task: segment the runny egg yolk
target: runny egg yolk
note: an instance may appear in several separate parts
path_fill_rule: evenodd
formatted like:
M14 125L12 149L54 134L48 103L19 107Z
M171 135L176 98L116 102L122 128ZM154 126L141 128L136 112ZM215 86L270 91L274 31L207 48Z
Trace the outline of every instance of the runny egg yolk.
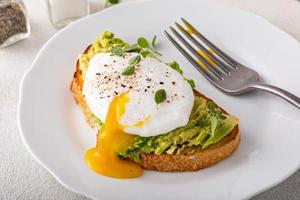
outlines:
M116 178L134 178L139 176L142 174L142 170L140 166L132 161L124 160L119 159L117 155L118 152L126 150L133 142L135 136L125 133L122 126L117 119L125 113L125 105L129 100L125 92L114 98L110 104L108 112L106 117L105 124L98 133L97 138L97 143L96 147L90 149L86 152L85 157L85 161L90 168L94 171L103 175ZM138 124L143 123L141 122L137 122Z

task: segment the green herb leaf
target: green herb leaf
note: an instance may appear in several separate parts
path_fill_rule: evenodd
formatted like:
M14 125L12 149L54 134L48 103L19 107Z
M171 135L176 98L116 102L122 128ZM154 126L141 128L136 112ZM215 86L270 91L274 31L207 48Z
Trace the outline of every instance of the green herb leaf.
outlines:
M131 45L124 49L126 50L123 51L128 52L138 52L139 50L139 48L137 44L132 44L134 45Z
M148 48L149 47L149 43L148 42L145 38L141 37L139 39L138 37L137 44L142 48Z
M194 80L190 79L186 79L186 80L190 85L192 88L195 88L195 84Z
M134 66L138 63L140 62L141 58L141 56L139 55L136 56L131 58L128 63L130 66Z
M161 90L156 91L155 96L155 100L156 104L158 104L164 102L166 99L166 91L163 89L159 89Z
M156 46L156 42L157 36L155 35L152 40L152 47L155 48Z
M183 74L183 72L180 68L179 64L175 61L171 61L173 62L168 63L169 66L181 74Z
M215 118L223 120L227 119L227 117L220 109L216 107L214 103L210 101L210 103L209 101L207 105L209 112L210 119L211 118Z
M214 144L218 142L227 135L231 133L231 132L234 128L239 122L239 119L233 116L228 116L228 119L226 119L226 123L219 127L215 130L214 136L211 135L205 142L202 147L204 149L208 147L209 145Z
M122 56L124 52L124 50L120 47L113 47L111 50L111 55L114 56L114 55L118 56Z
M140 55L144 58L151 54L152 53L148 50L141 50L140 53Z
M209 110L209 111L213 112L215 108L214 102L213 104L210 100L210 102L208 102L207 106Z
M128 76L133 74L135 70L135 66L131 65L127 67L122 71L122 75Z

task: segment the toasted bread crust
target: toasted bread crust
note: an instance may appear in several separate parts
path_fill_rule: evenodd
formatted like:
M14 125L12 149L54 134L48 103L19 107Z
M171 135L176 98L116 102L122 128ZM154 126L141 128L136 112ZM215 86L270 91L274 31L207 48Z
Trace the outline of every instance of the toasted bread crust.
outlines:
M239 126L237 125L232 131L232 132L225 137L219 142L215 144L208 147L207 149L198 151L194 153L186 153L176 154L172 155L166 154L157 155L153 153L147 154L141 154L141 160L140 164L144 169L160 171L164 172L189 171L194 171L211 166L226 158L232 154L236 149L240 143L240 139ZM73 92L74 98L78 106L80 107L87 122L92 128L98 128L98 124L94 120L93 115L90 110L82 93L83 81L82 77L82 73L79 67L79 61L76 62L76 68L71 85L71 91ZM194 94L202 97L208 100L213 101L206 97L198 91L194 90ZM83 52L86 54L90 46ZM220 109L226 113L222 108L218 106Z
M86 121L92 128L97 128L99 127L97 123L94 121L92 113L89 108L84 97L82 92L83 84L82 73L79 66L79 60L77 60L76 65L76 70L73 76L73 79L71 83L71 87L70 87L77 105L81 108L82 111ZM91 46L92 45L88 46L84 52L86 54Z
M240 136L238 126L236 126L233 131L219 142L202 151L197 152L188 154L177 154L171 155L167 154L157 155L153 153L149 154L141 154L141 165L144 169L160 171L168 172L183 171L194 171L211 166L226 158L232 154L238 146L240 142Z

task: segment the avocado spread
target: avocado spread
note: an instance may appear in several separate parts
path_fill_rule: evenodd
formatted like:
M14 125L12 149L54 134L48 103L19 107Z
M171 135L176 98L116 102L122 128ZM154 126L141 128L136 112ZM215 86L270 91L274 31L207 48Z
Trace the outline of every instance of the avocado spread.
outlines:
M193 152L205 149L211 145L218 142L232 131L239 121L239 119L234 116L223 113L220 109L216 107L214 103L202 97L196 96L195 99L193 108L188 123L184 126L160 135L149 137L144 137L136 136L132 145L125 151L119 152L118 156L123 159L130 159L136 162L140 162L140 154L145 153L164 154L194 153ZM130 46L120 39L115 37L113 33L106 31L99 36L86 53L80 55L79 60L83 78L87 69L89 60L98 53L104 53L111 52L112 48L115 47L129 48ZM182 71L177 63L173 61L168 64L182 75ZM102 125L101 120L94 116L95 120L101 127Z
M82 72L82 78L84 79L86 71L87 70L89 61L97 54L100 53L107 53L112 51L110 50L114 47L125 47L129 45L127 44L120 39L115 37L116 36L112 33L108 31L104 31L100 36L98 36L94 42L88 50L88 51L84 53L79 56L79 65Z

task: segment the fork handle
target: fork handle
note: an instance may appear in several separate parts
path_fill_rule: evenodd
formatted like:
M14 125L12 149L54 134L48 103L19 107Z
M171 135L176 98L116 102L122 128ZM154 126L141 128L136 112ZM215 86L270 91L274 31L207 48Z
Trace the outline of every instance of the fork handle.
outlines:
M262 83L259 83L252 85L249 87L262 90L276 95L286 100L290 103L297 107L299 110L300 108L300 98L287 91L277 87Z

